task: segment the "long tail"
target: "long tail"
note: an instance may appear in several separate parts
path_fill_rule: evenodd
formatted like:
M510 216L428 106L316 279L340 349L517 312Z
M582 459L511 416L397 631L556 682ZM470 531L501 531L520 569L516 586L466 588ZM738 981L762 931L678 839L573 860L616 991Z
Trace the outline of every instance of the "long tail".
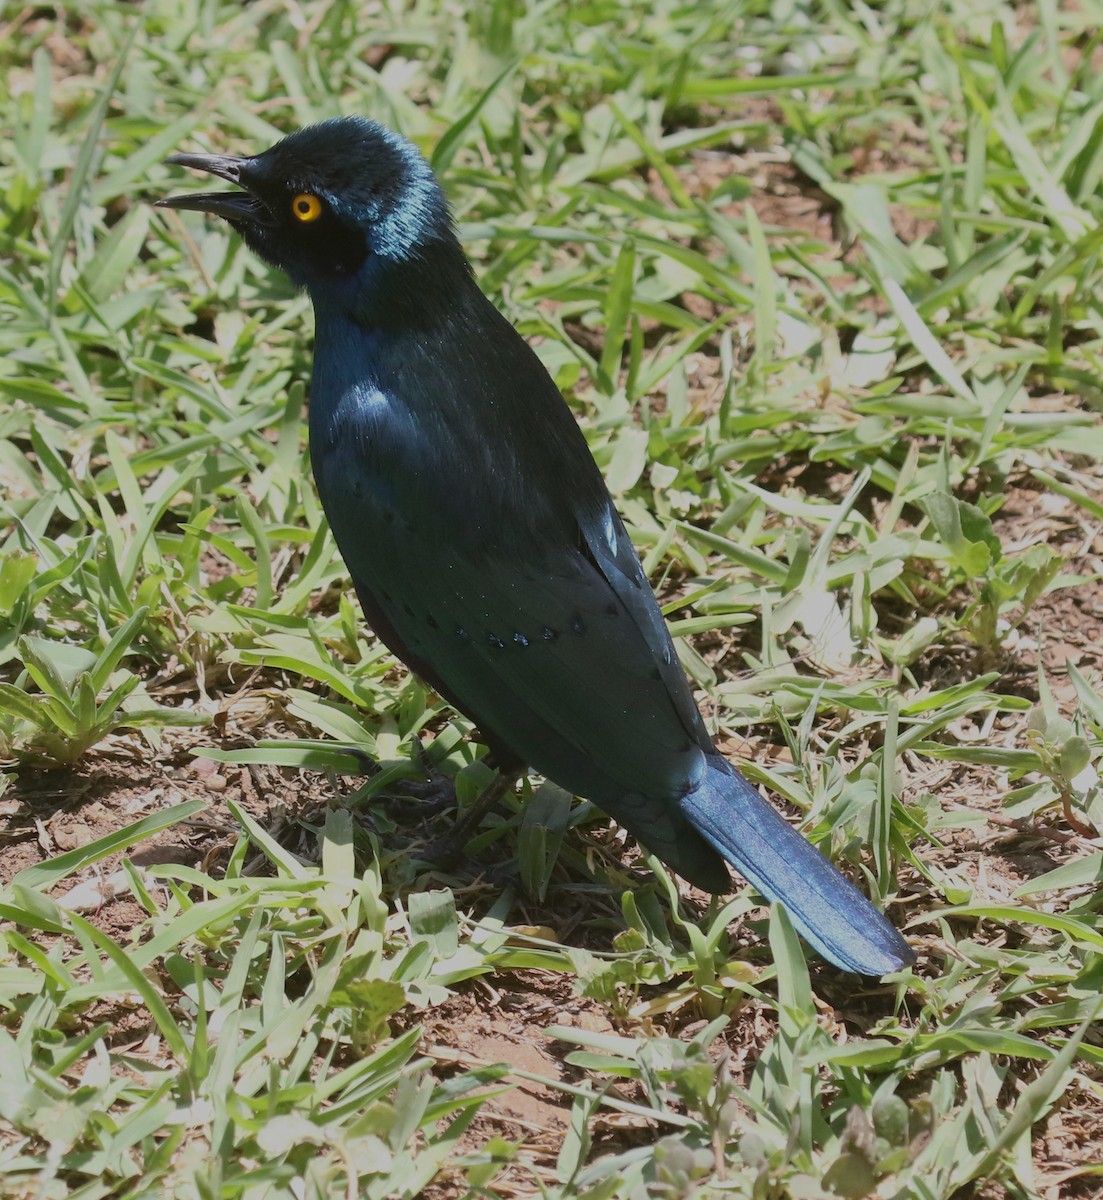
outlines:
M911 964L916 956L888 920L722 758L709 755L706 776L700 785L679 802L684 815L716 850L769 899L783 903L798 930L825 958L850 972L877 977Z

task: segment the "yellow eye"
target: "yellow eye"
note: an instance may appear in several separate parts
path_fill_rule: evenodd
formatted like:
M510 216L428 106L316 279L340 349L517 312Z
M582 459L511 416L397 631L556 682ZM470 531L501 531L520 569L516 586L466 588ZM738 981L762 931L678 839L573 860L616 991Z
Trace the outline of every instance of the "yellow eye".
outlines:
M291 203L292 213L297 220L303 223L310 223L316 220L321 216L323 209L322 203L318 197L309 193L301 193L294 196Z

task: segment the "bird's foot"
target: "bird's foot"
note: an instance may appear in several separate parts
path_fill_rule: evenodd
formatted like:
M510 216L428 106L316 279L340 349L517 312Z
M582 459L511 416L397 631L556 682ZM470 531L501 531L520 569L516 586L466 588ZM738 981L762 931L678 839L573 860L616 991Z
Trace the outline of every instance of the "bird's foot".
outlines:
M432 818L450 809L459 808L455 779L439 774L429 755L419 741L414 743L413 757L425 779L396 779L389 782L380 792L387 816L398 824L407 824ZM486 766L496 770L496 761L492 751L481 760ZM486 812L479 811L476 823ZM493 781L488 787L494 787Z
M415 740L411 763L397 762L380 763L361 751L348 751L357 761L361 773L373 780L366 790L369 804L381 806L389 819L400 825L407 825L435 816L456 804L455 780L439 774L423 746ZM423 777L411 776L418 770Z
M401 826L433 817L457 805L455 780L445 777L433 776L425 780L400 780L393 783L382 798L384 809L389 819Z
M508 771L499 774L490 782L471 807L450 830L431 841L419 855L424 861L446 870L455 866L463 856L467 843L478 829L484 817L494 809L513 788L521 773Z

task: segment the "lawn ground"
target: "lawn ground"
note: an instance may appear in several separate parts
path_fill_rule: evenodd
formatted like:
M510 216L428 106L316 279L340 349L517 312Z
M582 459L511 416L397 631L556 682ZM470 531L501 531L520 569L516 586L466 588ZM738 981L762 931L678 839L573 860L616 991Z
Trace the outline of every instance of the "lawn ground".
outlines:
M523 1197L587 1200L690 1197L1069 1198L1096 1196L1103 1167L1100 752L1103 748L1103 316L1098 299L1103 132L1102 5L657 3L591 4L103 3L6 8L0 23L0 765L0 1195L23 1198ZM716 902L675 880L591 807L536 779L483 826L454 872L435 869L423 852L448 819L386 802L396 780L452 775L466 804L488 777L469 727L386 653L364 626L311 485L304 435L312 330L309 305L217 223L149 207L186 183L161 161L174 150L247 152L310 120L355 111L412 136L442 176L482 285L532 342L574 408L636 540L718 743L905 931L919 957L915 969L880 982L855 980L813 958L744 885Z

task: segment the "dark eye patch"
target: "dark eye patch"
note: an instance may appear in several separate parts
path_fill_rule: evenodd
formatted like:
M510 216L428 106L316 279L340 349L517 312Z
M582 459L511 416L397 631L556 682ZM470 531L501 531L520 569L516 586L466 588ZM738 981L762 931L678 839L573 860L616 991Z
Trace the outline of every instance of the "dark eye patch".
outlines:
M341 277L353 274L362 266L370 251L366 238L361 230L353 223L347 223L327 210L318 219L307 224L297 224L294 232L301 245L307 247L314 268L332 276Z

